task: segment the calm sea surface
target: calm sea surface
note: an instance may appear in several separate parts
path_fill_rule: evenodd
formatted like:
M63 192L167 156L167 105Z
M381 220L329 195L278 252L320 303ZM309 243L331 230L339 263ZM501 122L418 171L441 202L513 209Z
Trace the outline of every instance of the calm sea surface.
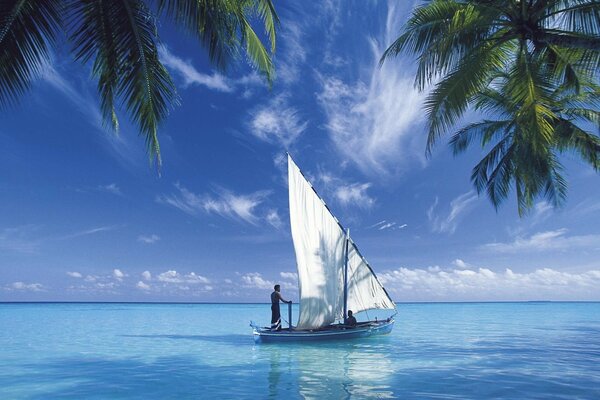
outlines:
M96 398L101 399L228 398L335 399L351 398L562 399L600 399L600 303L476 303L472 304L399 304L396 327L391 335L350 341L302 345L272 344L255 345L248 324L251 319L266 325L270 316L269 305L161 304L0 304L0 399Z

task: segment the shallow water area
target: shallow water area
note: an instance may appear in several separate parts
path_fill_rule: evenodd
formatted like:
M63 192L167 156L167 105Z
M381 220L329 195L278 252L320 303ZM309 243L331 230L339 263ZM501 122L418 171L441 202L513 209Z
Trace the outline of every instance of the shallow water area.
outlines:
M390 335L361 339L305 344L254 344L249 325L250 320L267 325L270 316L269 304L72 304L52 303L10 304L0 304L0 399L99 398L271 398L396 398L545 399L600 398L600 303L489 303L399 304L395 327Z

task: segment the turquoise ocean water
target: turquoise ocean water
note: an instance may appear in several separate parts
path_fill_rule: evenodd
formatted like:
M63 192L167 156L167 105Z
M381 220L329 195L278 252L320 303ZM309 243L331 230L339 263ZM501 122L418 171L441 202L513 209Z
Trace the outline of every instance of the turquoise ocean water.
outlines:
M248 324L251 319L264 324L269 322L269 305L203 304L0 304L0 399L80 399L221 398L342 399L346 398L549 399L600 399L600 303L457 303L451 304L399 304L396 325L391 335L350 341L299 345L254 344Z

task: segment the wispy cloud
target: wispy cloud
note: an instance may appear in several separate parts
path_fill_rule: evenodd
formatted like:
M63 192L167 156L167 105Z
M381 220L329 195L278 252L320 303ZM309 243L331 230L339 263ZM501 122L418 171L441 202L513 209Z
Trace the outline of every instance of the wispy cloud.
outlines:
M160 203L172 206L190 215L197 215L201 213L212 214L216 214L223 217L256 225L260 218L257 214L257 207L262 204L270 193L269 191L259 191L246 195L239 195L224 189L219 189L215 195L203 194L195 194L179 184L175 184L179 193L168 195L157 196L156 201Z
M95 188L99 191L110 193L115 195L122 196L123 194L119 187L118 187L116 183L109 183L111 184L103 185L99 185Z
M142 235L138 236L137 240L142 243L148 244L152 244L160 240L160 238L159 236L155 234L150 234L152 235Z
M113 269L112 275L116 280L121 281L127 276L124 272L119 269Z
M335 196L342 205L355 205L364 208L370 208L374 204L375 200L367 194L367 191L371 185L370 183L355 183L347 185L338 186L335 191Z
M58 237L57 240L64 240L76 238L95 234L105 232L111 231L119 228L119 225L112 225L110 226L101 226L80 231L70 234Z
M80 272L74 271L67 271L66 273L69 277L76 278L80 279L84 277L83 276Z
M41 231L41 226L32 224L0 229L0 249L24 253L34 253L38 251L43 244L52 241L56 241L67 240L95 234L102 232L110 231L120 227L116 225L110 226L101 226L80 231L64 235L44 235Z
M469 212L471 211L478 197L472 190L457 197L450 202L450 209L447 216L443 216L437 213L437 207L439 203L439 199L437 197L432 205L427 212L428 219L431 225L432 231L440 233L447 233L451 234L455 232L461 219Z
M304 42L303 27L296 21L289 19L282 24L282 28L279 33L280 39L278 39L282 46L281 51L283 55L280 59L275 61L278 80L285 85L288 85L296 82L300 79L303 66L307 57L307 47Z
M206 87L206 88L223 92L232 92L234 89L223 75L216 72L210 75L205 74L198 71L194 68L190 61L185 61L171 53L164 45L159 48L159 55L161 60L167 68L175 72L183 79L183 83L185 87L192 85L198 85Z
M295 281L299 280L298 279L298 274L295 272L280 272L280 274L281 278L290 280Z
M548 268L541 268L532 272L518 273L508 268L498 273L487 268L477 268L460 263L462 268L448 270L437 267L426 269L418 269L400 268L378 274L378 277L395 299L407 301L422 300L430 301L437 300L467 301L472 300L560 300L586 299L595 300L600 299L600 293L596 290L600 283L600 271L594 270L579 273L563 272Z
M256 273L249 273L242 275L241 279L247 287L262 289L272 289L275 285L274 281L264 279L260 273L254 272Z
M349 83L334 75L320 75L321 91L318 96L318 100L326 115L329 134L338 151L351 160L364 172L374 176L387 176L392 169L401 170L409 166L414 166L416 161L424 165L421 129L415 129L421 118L421 104L424 97L413 86L413 81L410 69L400 61L390 60L379 68L379 59L385 47L397 34L398 21L403 18L392 4L389 9L384 31L379 40L370 39L371 55L368 65L361 67L368 72L366 78Z
M280 227L284 224L283 223L280 216L279 215L277 210L273 209L272 209L267 212L267 214L265 218L268 223L277 229L282 228Z
M152 275L150 271L146 270L147 271L142 272L142 274L141 274L144 280L148 281L152 280Z
M151 287L150 285L145 283L142 281L138 281L138 283L136 285L137 288L144 291L148 291L152 288Z
M111 155L116 156L117 160L124 166L130 168L133 166L145 165L145 158L143 150L128 140L126 135L122 134L116 134L106 129L99 106L98 100L90 94L90 86L75 87L68 81L51 65L47 64L43 69L42 80L60 92L74 105L75 109L84 115L94 129L102 135L102 143L108 148Z
M369 194L368 190L373 184L366 182L348 182L343 178L322 170L311 180L322 183L324 189L324 193L328 193L343 206L356 206L362 208L371 208L375 203L376 199Z
M580 249L584 248L592 250L596 250L600 249L600 235L595 234L587 235L580 235L568 236L566 228L556 230L539 232L530 236L518 237L511 242L499 242L489 243L482 246L483 250L504 253L515 253L527 251L541 251L552 250L556 251Z
M191 272L187 274L181 274L174 270L168 270L168 271L161 273L156 276L156 280L160 282L168 283L185 284L207 284L211 281L206 277L199 275L194 272Z
M249 127L252 134L261 140L271 143L276 143L287 149L294 143L307 128L308 123L302 119L297 108L290 106L287 97L283 95L279 95L266 104L257 107L250 112L250 120Z
M37 292L44 291L45 289L44 285L43 285L39 283L26 283L19 281L20 282L15 282L6 287L8 290L25 291Z
M41 239L33 237L39 228L37 225L30 224L14 227L0 229L0 249L24 253L32 253L36 251L41 243Z
M398 230L406 228L409 225L405 223L403 224L399 224L396 222L392 221L382 220L366 228L369 229L374 229L383 231L386 230Z

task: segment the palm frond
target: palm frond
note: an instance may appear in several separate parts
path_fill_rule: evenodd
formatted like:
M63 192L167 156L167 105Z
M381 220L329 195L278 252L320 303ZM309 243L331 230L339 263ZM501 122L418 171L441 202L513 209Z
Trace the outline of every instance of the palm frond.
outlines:
M460 66L443 80L437 84L435 88L426 99L424 106L429 122L429 130L426 153L431 154L432 149L438 138L456 122L467 108L474 95L489 85L497 69L501 68L505 59L505 50L508 44L497 46L488 44L482 46L478 51L471 53L469 57L462 62Z
M585 161L593 167L596 171L600 171L600 137L590 134L582 129L571 121L562 119L558 123L555 130L556 142L557 149L562 152L571 151L575 152Z
M74 45L75 57L83 62L94 59L92 72L98 79L98 89L101 96L101 108L105 123L109 123L116 129L118 125L115 109L117 98L123 103L132 121L138 125L140 131L145 137L151 162L156 157L158 167L161 163L158 130L159 125L167 116L171 107L178 103L175 87L169 74L159 60L157 47L158 37L155 25L155 18L143 2L132 0L92 0L85 2L74 2L69 18L70 24L70 37Z
M121 74L125 68L125 49L118 48L114 34L116 30L112 22L118 20L117 12L122 11L117 2L102 0L84 1L72 1L68 17L71 33L70 38L73 43L75 58L85 63L94 58L92 73L98 80L98 91L100 95L101 111L105 125L110 125L117 133L119 124L116 112L116 98Z
M515 151L515 145L511 143L512 139L511 136L507 136L495 145L481 161L474 167L471 175L471 179L478 193L486 190L488 197L496 209L507 198L510 191L510 184L514 169L512 157Z
M123 72L118 89L119 93L123 98L127 109L145 137L151 159L156 157L159 167L161 163L159 142L157 135L159 125L167 116L172 105L177 103L178 99L173 81L165 68L159 60L156 42L157 36L154 17L143 3L133 0L120 0L119 4L122 8L114 22L115 33L115 43L122 53L127 67Z
M274 71L271 55L275 50L276 46L276 30L279 20L271 0L245 0L241 1L223 0L204 0L192 1L158 0L159 11L174 19L176 24L199 38L208 49L210 59L221 69L225 69L229 63L232 57L237 57L243 48L253 64L271 83L274 77ZM270 43L271 54L266 49L264 45L252 27L250 22L253 16L260 18L263 24Z
M32 79L39 74L44 64L49 63L49 48L54 44L60 25L63 3L59 0L2 0L0 4L0 107L15 103L18 99L27 89Z
M492 120L485 120L481 122L472 123L461 129L457 133L453 135L449 142L455 156L456 155L466 150L468 147L476 137L480 137L482 147L492 140L505 133L507 129L510 129L512 122L509 120L498 121Z

